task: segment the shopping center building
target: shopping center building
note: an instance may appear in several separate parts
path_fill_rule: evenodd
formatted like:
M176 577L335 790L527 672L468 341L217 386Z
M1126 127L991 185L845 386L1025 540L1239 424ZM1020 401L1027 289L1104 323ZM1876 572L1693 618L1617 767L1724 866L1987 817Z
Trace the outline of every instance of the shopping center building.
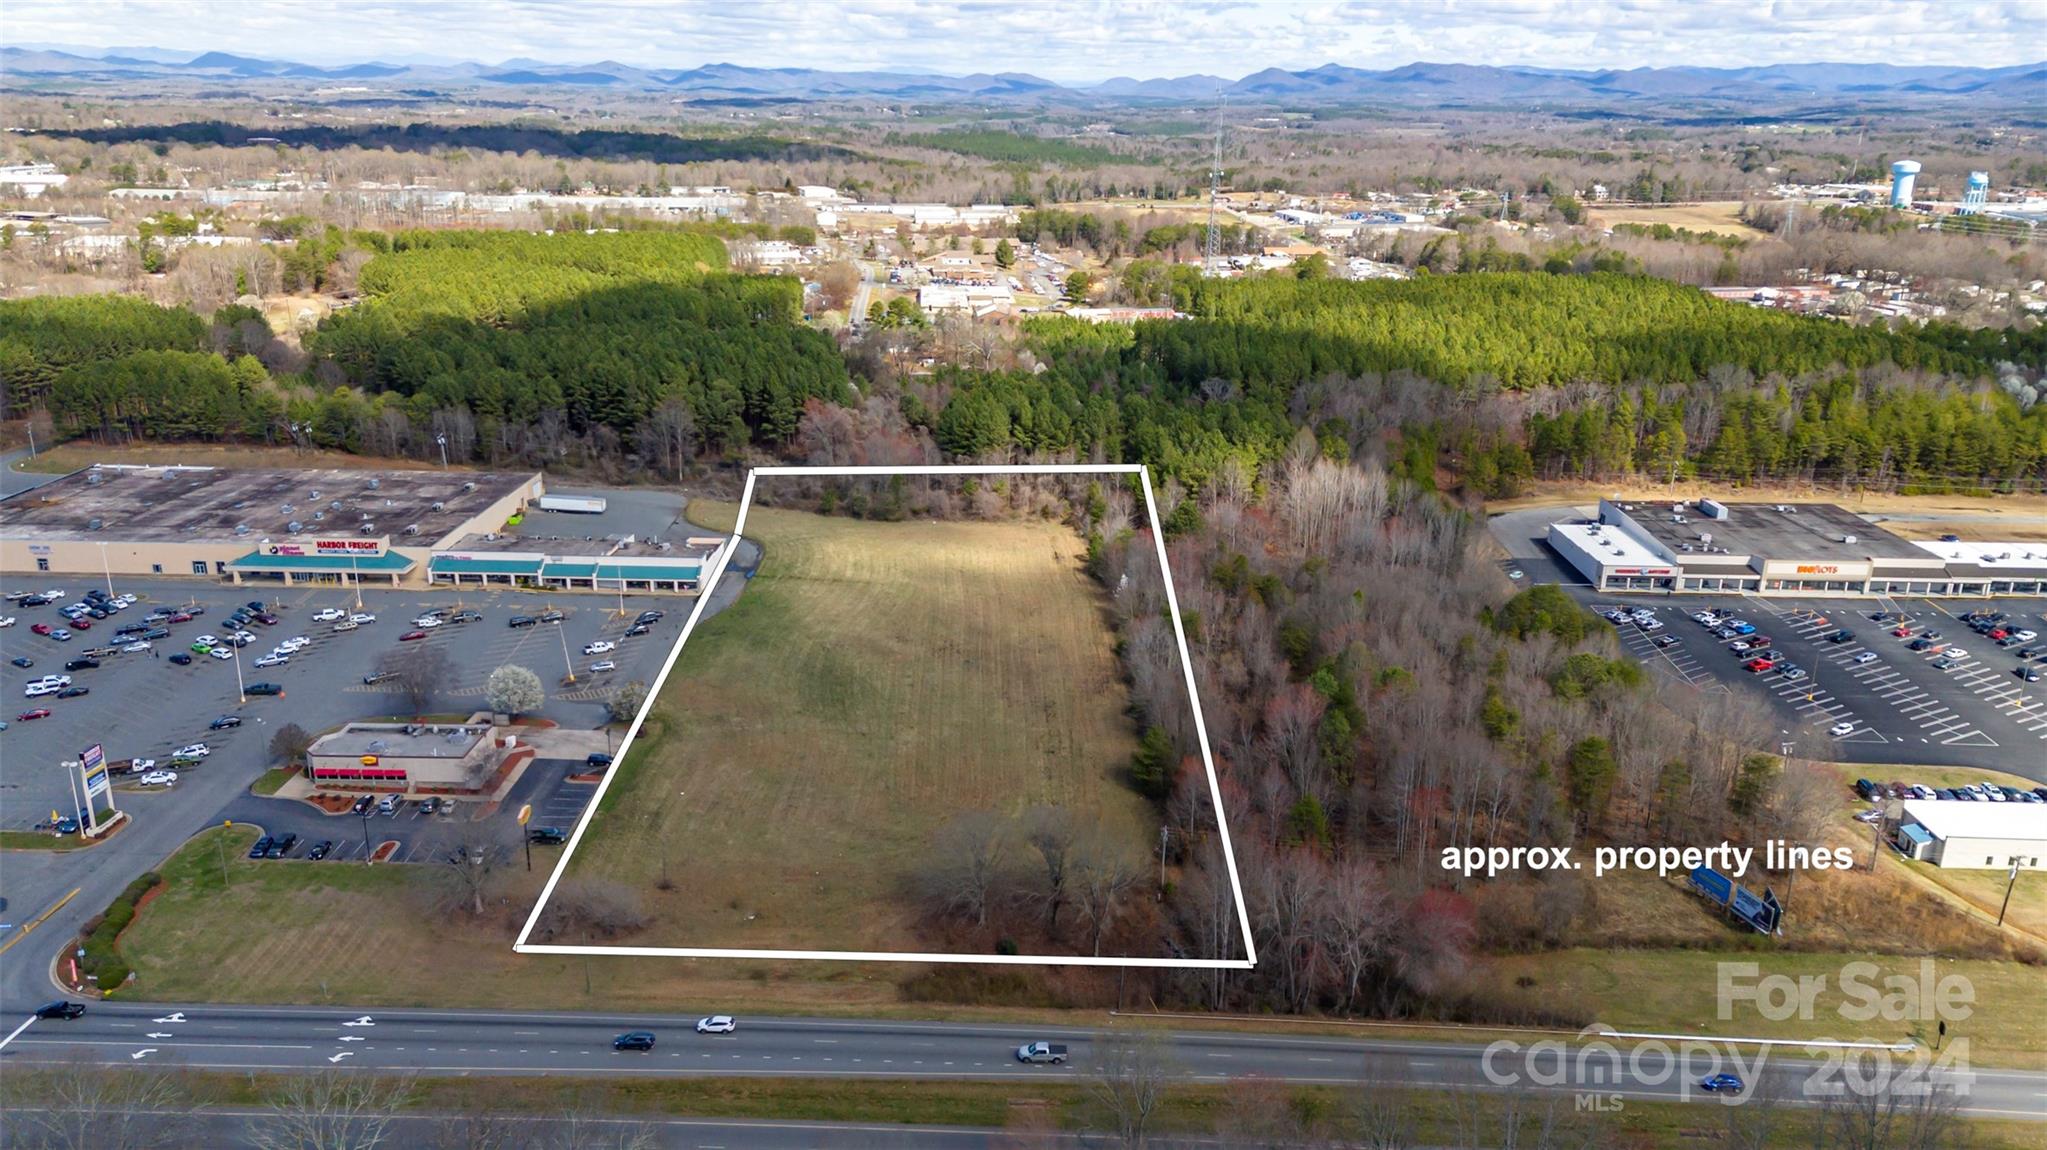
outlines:
M1946 596L2037 595L2047 591L2047 543L1928 541L1908 540L1835 504L1734 503L1705 498L1692 502L1629 502L1601 500L1595 521L1552 523L1546 536L1550 547L1599 591Z

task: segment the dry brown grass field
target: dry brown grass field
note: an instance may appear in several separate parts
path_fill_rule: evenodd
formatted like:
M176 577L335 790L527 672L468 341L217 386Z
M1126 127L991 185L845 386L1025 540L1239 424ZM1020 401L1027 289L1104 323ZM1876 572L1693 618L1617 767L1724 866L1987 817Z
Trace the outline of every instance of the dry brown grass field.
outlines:
M1686 204L1661 207L1634 206L1614 208L1589 207L1587 220L1596 226L1610 228L1623 222L1651 226L1660 223L1676 228L1727 235L1747 239L1769 234L1739 221L1740 202Z
M766 556L737 605L701 625L684 647L643 734L607 795L565 877L613 879L641 892L652 920L631 945L774 949L908 951L939 949L920 929L913 877L932 857L932 836L953 816L983 809L1014 816L1037 804L1061 805L1106 825L1140 861L1155 830L1155 814L1122 778L1135 744L1101 590L1082 572L1083 544L1067 527L1042 522L870 522L755 506L745 525Z

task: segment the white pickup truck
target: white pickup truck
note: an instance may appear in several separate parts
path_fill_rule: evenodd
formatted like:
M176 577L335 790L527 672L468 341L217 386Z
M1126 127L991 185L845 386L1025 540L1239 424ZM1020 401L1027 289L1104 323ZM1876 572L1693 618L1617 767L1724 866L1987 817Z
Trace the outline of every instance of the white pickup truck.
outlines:
M1018 1061L1026 1063L1042 1063L1063 1064L1067 1058L1068 1049L1066 1045L1040 1041L1025 1044L1017 1048L1016 1055Z

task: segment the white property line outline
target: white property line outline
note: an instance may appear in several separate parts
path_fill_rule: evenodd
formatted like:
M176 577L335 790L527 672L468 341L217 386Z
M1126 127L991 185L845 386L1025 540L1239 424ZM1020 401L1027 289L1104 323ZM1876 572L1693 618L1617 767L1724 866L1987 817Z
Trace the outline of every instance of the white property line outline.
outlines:
M1253 969L1256 951L1215 767L1147 466L1139 464L1018 464L803 467L767 466L749 469L734 527L707 580L701 580L697 601L583 813L513 946L515 953L700 958L772 959L1193 969ZM1173 627L1246 956L1241 959L1179 959L1120 956L1047 956L902 952L615 946L529 943L530 936L634 742L685 645L741 543L758 476L995 475L999 474L1135 474L1141 482Z

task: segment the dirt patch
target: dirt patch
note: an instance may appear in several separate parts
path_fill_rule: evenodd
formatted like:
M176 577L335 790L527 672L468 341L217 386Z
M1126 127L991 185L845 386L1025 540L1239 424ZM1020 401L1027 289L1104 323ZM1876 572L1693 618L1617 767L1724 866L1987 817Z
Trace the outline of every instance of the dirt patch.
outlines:
M371 862L381 862L386 861L394 855L399 848L401 844L395 840L386 840L377 846L371 857Z
M310 796L303 801L331 815L350 813L356 798L352 796L322 793Z

